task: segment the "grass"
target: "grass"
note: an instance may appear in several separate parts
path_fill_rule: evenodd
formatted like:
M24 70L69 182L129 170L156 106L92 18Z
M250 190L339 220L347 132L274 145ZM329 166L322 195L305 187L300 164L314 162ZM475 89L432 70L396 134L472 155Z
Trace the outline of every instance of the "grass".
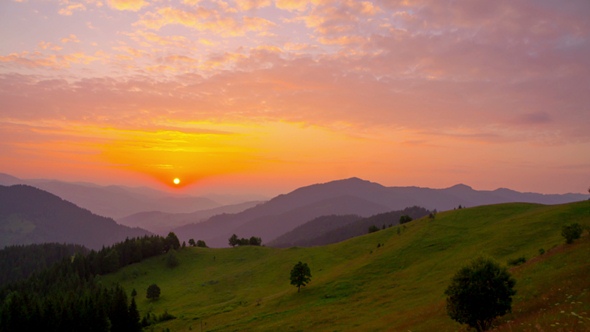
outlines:
M166 267L164 255L125 268L115 274L104 276L103 282L120 282L130 294L133 288L138 292L137 302L142 315L148 312L160 314L166 310L178 318L147 328L156 331L168 328L172 331L296 331L445 331L468 330L446 316L444 291L454 273L477 255L490 256L505 265L509 260L524 257L528 261L511 269L517 281L517 290L512 313L498 320L500 331L529 331L546 330L581 331L590 330L590 236L584 236L572 245L565 245L560 233L562 224L577 222L590 228L590 202L579 202L555 206L528 204L501 204L438 213L435 220L426 218L335 244L321 247L280 249L261 247L244 247L220 249L187 248L178 252L179 265L172 269ZM299 261L305 262L311 267L312 281L298 293L296 287L289 284L289 271ZM145 298L146 288L154 282L162 291L161 299L152 302Z

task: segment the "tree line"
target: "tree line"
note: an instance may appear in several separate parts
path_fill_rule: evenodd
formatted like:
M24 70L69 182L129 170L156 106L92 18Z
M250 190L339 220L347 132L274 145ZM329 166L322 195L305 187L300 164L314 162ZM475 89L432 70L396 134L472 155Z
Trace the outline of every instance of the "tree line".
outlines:
M235 234L233 234L229 239L229 245L233 247L238 246L245 246L249 245L254 246L261 246L262 242L261 238L253 236L248 239L249 238L240 238Z
M118 285L107 287L100 284L96 276L117 271L121 267L180 248L179 240L173 232L165 238L160 236L147 236L129 239L97 251L92 250L87 254L77 253L72 257L67 257L49 268L33 274L29 278L8 284L0 289L0 331L14 331L18 330L35 331L141 331L140 317L134 298L129 300L124 290Z
M10 246L6 247L0 251L0 287L14 281L25 279L37 272L41 271L66 258L72 257L75 254L87 254L90 250L81 245L73 244L45 243L43 244L19 245Z

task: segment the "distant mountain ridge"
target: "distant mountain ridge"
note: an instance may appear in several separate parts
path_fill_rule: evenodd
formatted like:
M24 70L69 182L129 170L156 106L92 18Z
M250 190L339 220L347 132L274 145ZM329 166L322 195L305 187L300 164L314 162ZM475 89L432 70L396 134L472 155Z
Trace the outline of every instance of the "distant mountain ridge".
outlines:
M304 247L325 245L340 242L354 237L363 235L368 233L369 227L374 226L380 229L399 225L399 220L402 215L408 216L414 219L422 218L431 212L421 207L409 207L402 210L386 212L374 215L364 218L354 215L341 215L321 216L304 224L299 226L268 243L268 246L277 247L288 247L299 246Z
M157 211L173 213L187 213L219 207L220 204L204 197L186 196L174 196L148 188L131 188L119 186L101 186L89 183L73 183L50 180L23 180L7 174L0 173L0 185L6 185L23 184L39 188L69 201L96 214L113 218L122 218L136 213L148 211Z
M0 186L0 248L10 245L44 243L66 243L79 244L92 249L96 249L122 241L126 238L138 237L152 234L146 230L119 225L112 219L96 215L85 209L81 208L70 202L50 193L37 188L25 185L14 185L9 187Z
M189 213L170 213L155 211L140 212L129 216L117 219L118 223L131 227L140 227L160 235L165 236L174 228L193 223L197 223L219 214L237 213L262 203L261 201L254 201L250 202L245 202L240 204L226 205L210 209L201 210Z
M227 246L227 239L234 233L241 237L259 236L266 243L291 230L315 218L325 215L337 215L354 214L364 217L414 206L419 206L431 210L449 210L459 206L473 206L513 202L524 202L544 204L559 204L583 200L587 197L581 194L548 195L532 193L521 193L506 189L499 189L492 191L479 191L462 184L443 189L437 189L414 187L386 187L376 183L356 178L351 178L320 184L316 184L299 188L287 194L280 195L265 203L236 214L215 216L201 223L182 226L174 230L182 239L202 239L214 247Z

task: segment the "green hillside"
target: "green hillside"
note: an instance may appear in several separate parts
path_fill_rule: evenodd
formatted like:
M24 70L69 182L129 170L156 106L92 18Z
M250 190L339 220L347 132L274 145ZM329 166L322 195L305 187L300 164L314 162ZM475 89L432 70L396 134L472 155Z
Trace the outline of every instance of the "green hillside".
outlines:
M152 326L155 332L167 328L173 331L282 331L444 331L467 330L446 316L444 291L453 273L479 254L490 256L505 265L507 260L523 256L528 262L511 270L517 281L513 313L502 318L501 330L516 331L546 329L552 326L570 331L590 331L590 239L587 232L571 245L565 245L560 233L563 224L576 222L590 228L590 201L554 206L527 204L500 204L439 213L434 220L426 218L325 247L280 249L261 247L242 247L222 249L187 248L177 253L180 263L176 268L167 268L163 257L158 257L125 268L115 274L102 277L103 282L119 281L129 293L135 288L138 293L138 305L143 317L147 310L159 315L166 310L178 318ZM313 281L299 293L289 282L289 272L297 261L307 262L311 269ZM155 282L161 289L161 298L153 303L145 298L147 286Z

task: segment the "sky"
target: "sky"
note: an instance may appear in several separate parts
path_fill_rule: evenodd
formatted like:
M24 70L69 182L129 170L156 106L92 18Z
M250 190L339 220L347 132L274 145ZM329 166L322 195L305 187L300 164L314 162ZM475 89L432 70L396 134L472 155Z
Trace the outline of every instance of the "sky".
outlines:
M357 177L390 186L448 187L462 182L482 191L500 188L546 193L588 192L590 177L590 0L480 0L399 0L381 1L279 0L1 0L0 5L0 171L22 178L42 178L163 188L174 192L225 192L273 195L314 183Z

